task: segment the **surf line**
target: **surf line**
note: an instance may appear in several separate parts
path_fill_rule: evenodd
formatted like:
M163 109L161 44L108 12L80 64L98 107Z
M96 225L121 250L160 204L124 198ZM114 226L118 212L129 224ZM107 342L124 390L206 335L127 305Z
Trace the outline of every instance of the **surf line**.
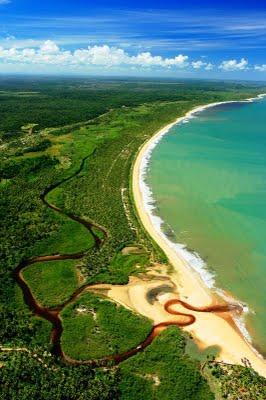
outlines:
M77 289L70 297L67 301L58 307L52 308L44 307L36 301L31 290L23 276L23 271L27 266L39 263L52 261L81 259L87 254L87 249L78 253L66 254L56 254L40 256L21 261L14 271L14 278L22 290L25 303L34 314L49 321L52 325L51 339L52 345L52 353L61 358L66 362L73 365L82 365L101 366L108 365L110 362L119 363L145 349L163 329L174 325L179 327L191 325L197 320L194 315L177 311L173 309L174 305L179 304L189 310L199 312L222 312L231 311L235 305L217 305L198 308L178 299L172 299L166 302L164 306L165 311L172 315L185 317L186 321L175 321L177 320L166 321L153 326L151 332L143 342L134 348L123 353L107 356L100 359L82 360L75 360L64 353L61 346L61 338L63 330L60 314L64 307L77 299L84 290L88 290L92 285L85 285ZM95 241L95 247L99 250L108 237L108 232L102 227L91 221L87 221L80 217L72 213L66 212L60 208L48 202L47 197L48 194L62 184L77 176L83 170L85 163L89 156L87 156L82 161L78 170L68 177L58 182L47 187L40 196L43 203L52 210L68 217L86 227L92 235ZM98 228L103 233L103 239L99 238L92 228Z

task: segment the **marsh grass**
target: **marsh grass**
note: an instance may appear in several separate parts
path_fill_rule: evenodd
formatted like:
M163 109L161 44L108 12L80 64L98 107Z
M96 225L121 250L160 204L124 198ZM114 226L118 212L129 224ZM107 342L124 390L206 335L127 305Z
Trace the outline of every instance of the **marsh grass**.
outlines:
M61 314L63 322L62 348L67 355L77 360L98 359L110 355L122 353L139 345L147 337L151 330L151 324L149 320L132 312L124 307L92 293L84 293L76 302L67 306Z
M27 267L23 272L23 276L31 288L33 295L42 306L53 307L60 305L68 299L78 286L78 280L75 265L77 261L69 260L65 260L53 262L55 261L37 263Z

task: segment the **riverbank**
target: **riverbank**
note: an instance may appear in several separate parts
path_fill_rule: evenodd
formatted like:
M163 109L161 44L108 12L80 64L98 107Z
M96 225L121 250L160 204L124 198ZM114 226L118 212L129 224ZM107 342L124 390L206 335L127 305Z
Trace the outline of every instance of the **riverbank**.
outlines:
M134 198L137 211L144 227L150 235L164 251L169 261L174 268L174 273L170 275L172 280L176 284L180 299L196 307L204 307L220 303L224 301L211 289L212 284L207 285L200 276L192 267L182 251L178 251L176 245L169 241L167 237L160 231L160 224L155 224L151 212L147 199L149 194L143 180L146 167L149 159L149 155L162 136L167 133L172 126L185 121L196 113L213 106L230 102L218 102L194 108L184 116L169 124L154 135L141 149L136 159L133 171L132 181ZM200 347L205 348L209 346L219 346L220 350L218 359L228 363L241 364L243 358L247 358L251 363L254 369L262 375L266 377L266 366L265 362L246 340L235 323L232 313L202 313L194 312L196 318L196 322L188 327L184 328L192 334ZM253 101L255 98L244 100L245 101Z

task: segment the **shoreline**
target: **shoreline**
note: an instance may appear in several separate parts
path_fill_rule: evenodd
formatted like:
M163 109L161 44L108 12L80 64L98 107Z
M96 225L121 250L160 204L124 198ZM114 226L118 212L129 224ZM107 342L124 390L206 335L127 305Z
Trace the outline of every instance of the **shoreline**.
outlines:
M177 286L180 298L196 306L205 306L231 300L221 288L216 291L214 277L206 268L199 255L188 252L183 245L170 241L161 228L163 222L161 218L152 214L154 207L151 203L153 202L152 193L144 180L149 161L153 150L165 134L175 125L188 122L194 115L206 109L223 104L253 102L266 96L266 94L261 94L256 97L240 100L217 102L195 107L184 115L161 129L142 146L135 160L132 176L132 187L134 200L137 212L144 228L156 243L162 248L174 270L171 278ZM211 346L220 346L220 351L218 360L234 364L242 364L241 359L247 358L257 372L266 377L266 363L263 358L252 346L248 339L247 332L241 317L235 318L231 315L222 316L214 313L201 314L195 313L197 319L195 323L185 329L193 335L195 340L202 349ZM233 299L234 303L238 302Z

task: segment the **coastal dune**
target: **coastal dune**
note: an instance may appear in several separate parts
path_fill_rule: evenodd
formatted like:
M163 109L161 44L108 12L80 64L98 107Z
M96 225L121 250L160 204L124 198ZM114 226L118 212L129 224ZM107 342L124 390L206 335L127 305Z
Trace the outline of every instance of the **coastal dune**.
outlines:
M144 183L144 176L148 161L149 155L162 136L167 133L172 126L190 118L196 113L213 106L229 102L219 102L197 107L190 111L183 117L164 127L145 143L138 153L133 169L132 180L133 192L136 209L143 226L148 233L164 252L174 269L170 276L172 281L176 285L180 300L188 303L194 307L206 307L218 304L224 304L225 300L221 297L201 277L191 265L185 251L180 246L180 249L165 236L160 228L160 224L153 223L156 217L152 216L151 210L147 204L147 189ZM197 312L191 312L196 318L195 322L184 329L192 334L196 342L202 350L210 346L218 346L220 350L218 355L217 360L233 364L243 364L243 359L248 359L255 370L261 375L266 377L266 362L262 357L251 345L242 333L235 321L233 313ZM153 318L158 323L158 315ZM248 99L244 101L252 101L255 99ZM178 304L177 309L182 308ZM146 315L151 318L153 315ZM262 97L266 95L261 95L257 97Z

